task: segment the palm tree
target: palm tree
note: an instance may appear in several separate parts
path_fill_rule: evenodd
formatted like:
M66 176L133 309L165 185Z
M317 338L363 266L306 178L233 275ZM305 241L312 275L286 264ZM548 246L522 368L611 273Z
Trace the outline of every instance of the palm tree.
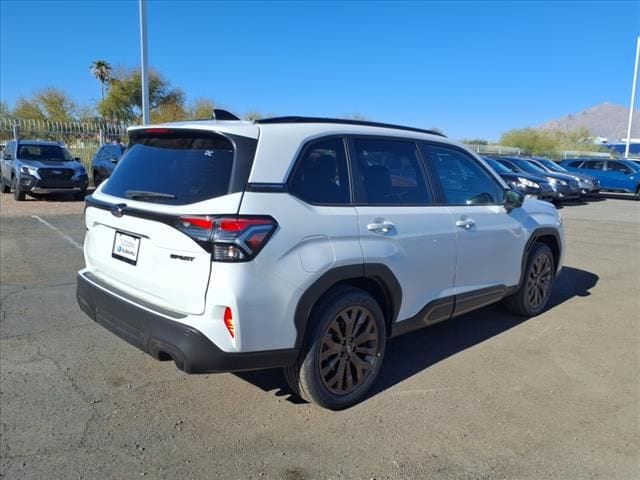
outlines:
M97 60L92 62L90 69L91 73L100 81L101 85L101 92L102 100L104 100L104 87L110 78L112 67L107 61L103 60Z

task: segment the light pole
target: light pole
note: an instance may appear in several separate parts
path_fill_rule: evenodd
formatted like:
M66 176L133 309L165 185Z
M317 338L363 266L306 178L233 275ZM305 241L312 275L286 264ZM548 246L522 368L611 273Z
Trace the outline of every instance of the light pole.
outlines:
M630 148L630 141L632 125L634 105L635 105L635 97L637 81L638 70L638 66L640 55L640 37L637 37L637 42L635 62L633 79L632 86L631 101L629 115L627 134L625 152L625 158L629 158Z
M148 76L148 62L147 39L147 0L139 0L140 32L141 56L141 77L142 99L142 119L143 125L149 124L149 99Z

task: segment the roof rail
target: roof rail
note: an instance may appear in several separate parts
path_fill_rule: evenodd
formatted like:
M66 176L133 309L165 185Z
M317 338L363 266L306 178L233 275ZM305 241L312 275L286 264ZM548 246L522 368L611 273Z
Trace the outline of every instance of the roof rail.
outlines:
M367 121L347 119L328 118L318 117L290 116L284 116L282 117L274 117L257 120L253 123L262 124L311 123L322 123L337 124L354 125L376 127L404 130L441 136L446 137L443 133L435 131L400 125Z
M212 115L211 120L232 121L238 121L241 119L228 111L223 109L214 109L212 113Z

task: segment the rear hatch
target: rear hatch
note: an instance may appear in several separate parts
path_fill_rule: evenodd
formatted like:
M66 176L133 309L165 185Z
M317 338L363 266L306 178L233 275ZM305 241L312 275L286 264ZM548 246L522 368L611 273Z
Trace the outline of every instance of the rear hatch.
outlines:
M189 314L202 314L205 307L205 298L212 267L211 244L201 231L194 235L185 218L208 218L219 215L237 214L255 150L256 139L211 131L174 128L149 128L131 131L129 146L111 177L87 200L85 250L87 265L96 276L138 298L164 308Z

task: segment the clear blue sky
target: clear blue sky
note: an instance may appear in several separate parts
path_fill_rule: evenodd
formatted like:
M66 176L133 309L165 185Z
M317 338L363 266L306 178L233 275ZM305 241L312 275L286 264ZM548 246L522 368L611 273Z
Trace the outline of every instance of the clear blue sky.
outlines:
M534 125L606 101L627 105L629 101L636 37L640 32L640 2L448 2L338 3L320 2L228 3L150 0L148 6L149 62L192 99L201 96L211 97L219 104L240 113L252 110L281 114L337 116L359 113L374 120L441 128L451 137L482 137L496 140L505 129ZM102 58L114 65L133 66L139 64L138 1L65 2L0 1L0 97L12 106L18 97L45 86L62 87L79 102L95 104L99 96L99 85L89 72L90 62Z

